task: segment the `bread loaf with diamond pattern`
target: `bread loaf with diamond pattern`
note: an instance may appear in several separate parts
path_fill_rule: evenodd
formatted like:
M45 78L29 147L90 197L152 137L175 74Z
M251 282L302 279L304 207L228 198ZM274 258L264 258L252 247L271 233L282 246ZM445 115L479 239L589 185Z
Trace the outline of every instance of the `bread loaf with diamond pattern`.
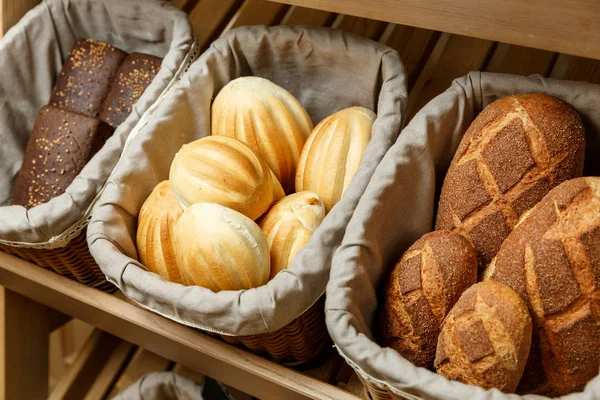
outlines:
M395 349L404 357L418 366L429 367L433 365L437 341L442 321L463 292L477 281L477 260L475 252L471 244L459 234L446 231L436 231L424 235L409 248L395 267L388 282L380 323L383 344Z
M481 112L466 132L456 152L444 181L440 197L436 228L451 230L461 233L471 241L477 251L481 268L485 267L492 259L523 213L535 205L554 187L566 180L581 176L583 168L585 141L584 127L578 114L571 106L551 96L543 94L522 94L503 98L492 103Z
M532 332L532 322L526 305L516 292L503 284L488 280L474 285L464 292L452 309L443 324L437 346L435 366L437 372L449 379L480 386L487 389L496 388L504 392L514 392L520 380L527 361L530 348Z
M580 389L592 378L598 374L600 363L600 177L584 177L565 182L551 191L538 205L525 215L503 244L497 256L485 272L484 276L512 287L528 304L534 323L534 336L531 355L520 389L555 396L562 395Z

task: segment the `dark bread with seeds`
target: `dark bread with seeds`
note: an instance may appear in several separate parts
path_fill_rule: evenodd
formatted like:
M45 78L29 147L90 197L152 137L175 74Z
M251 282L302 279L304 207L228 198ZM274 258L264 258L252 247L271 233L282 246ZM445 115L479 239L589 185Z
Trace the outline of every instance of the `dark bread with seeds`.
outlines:
M436 231L424 235L408 249L394 269L387 284L384 306L380 318L381 335L383 344L396 350L408 360L419 366L429 367L433 365L438 335L443 320L463 291L477 281L477 258L472 245L461 235L446 231Z
M584 177L565 182L551 191L544 199L525 215L503 244L497 256L484 273L484 277L503 283L514 289L528 304L534 323L532 354L519 390L555 396L562 395L581 389L591 379L598 374L600 363L600 177Z
M438 341L435 363L437 373L449 379L480 386L487 389L496 388L504 392L514 392L520 380L528 358L532 333L532 322L526 305L516 292L503 284L488 280L474 285L464 292L444 321Z
M133 107L159 71L162 59L154 56L140 53L131 53L119 68L113 81L111 89L106 99L99 118L116 129L131 113Z
M127 55L127 53L108 44L92 39L78 41L70 52L61 72L55 83L50 100L49 105L65 109L92 117L97 117L109 92L113 80L119 67Z
M584 126L577 112L569 105L551 96L543 94L524 94L502 98L492 103L481 112L464 135L445 178L440 197L436 228L457 231L470 240L478 253L480 268L484 268L496 254L505 238L509 235L521 215L536 204L554 187L566 180L581 176L583 169L585 142Z
M21 205L29 209L46 202L63 193L81 171L92 156L98 151L113 132L112 127L97 119L54 107L46 106L39 113L25 151L22 167L17 178L11 201L12 205Z

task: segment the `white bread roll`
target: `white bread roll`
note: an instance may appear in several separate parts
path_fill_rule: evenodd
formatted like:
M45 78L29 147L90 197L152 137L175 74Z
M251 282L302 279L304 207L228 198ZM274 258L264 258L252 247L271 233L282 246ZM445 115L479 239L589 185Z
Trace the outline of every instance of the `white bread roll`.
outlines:
M317 125L309 137L303 149L297 170L295 183L297 192L308 190L318 193L325 205L327 212L338 202L349 185L361 162L363 153L371 137L372 126L377 114L363 107L352 107L340 111L326 118Z
M315 192L305 191L290 195L275 204L266 215L260 224L269 245L271 261L271 279L280 271L289 268L294 257L303 246L307 244L313 232L321 223L325 216L325 208L323 202Z
M286 90L264 78L256 77L242 77L232 81L221 90L215 99L212 106L212 135L221 135L233 137L246 143L261 155L280 181L287 192L293 189L296 168L304 142L312 130L313 124L307 112L295 97Z
M174 227L183 212L183 210L173 195L168 181L163 181L157 185L142 206L138 218L138 227L136 237L137 246L140 262L146 266L148 270L155 273L172 282L188 284L179 273L176 263L173 247L173 233Z
M174 231L174 247L180 272L196 285L204 287L213 291L250 289L267 283L270 271L269 249L264 235L256 223L241 213L214 203L196 203L190 207L181 215Z
M268 210L273 201L274 193L273 180L269 168L259 155L245 144L237 140L222 136L209 136L184 145L176 155L172 163L170 171L170 182L173 193L184 209L198 202L209 202L216 203L240 212L253 220L259 217Z

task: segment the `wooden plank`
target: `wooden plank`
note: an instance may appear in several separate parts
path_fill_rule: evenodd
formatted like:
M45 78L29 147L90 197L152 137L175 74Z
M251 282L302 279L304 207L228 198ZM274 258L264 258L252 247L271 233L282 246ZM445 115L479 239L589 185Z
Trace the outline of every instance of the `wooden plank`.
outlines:
M200 383L204 380L204 375L197 372L181 364L175 364L172 370L172 371L189 379L195 382Z
M64 315L59 314L44 305L28 298L7 288L0 288L0 399L46 399L48 395L49 383L49 335L58 326L64 322Z
M338 384L339 387L344 389L350 392L359 397L366 399L369 398L365 394L365 389L362 383L354 371L350 377L347 382L342 382Z
M330 26L333 22L336 16L336 14L304 7L292 6L285 15L281 23L283 25L294 25L317 26Z
M409 118L432 99L447 89L454 79L465 75L471 71L481 70L485 65L494 47L494 42L463 36L451 35L444 33L440 37L431 55L418 78L409 96L407 114Z
M209 375L220 382L262 399L323 399L356 400L355 396L334 386L317 380L201 333L121 300L114 296L91 288L4 253L0 253L0 284L17 292L113 334L162 356L184 365L200 373Z
M600 3L596 0L531 0L527 1L517 0L496 1L492 0L382 0L375 2L371 0L276 0L284 3L395 23L479 38L593 58L600 58L600 26L597 22L600 15Z
M171 0L171 4L181 9L187 13L189 13L193 8L198 1L199 0Z
M309 366L304 368L300 368L301 372L321 381L335 384L337 371L344 362L335 349L331 348L329 350L323 353L323 355L316 360Z
M73 399L82 399L93 384L104 365L114 350L119 344L121 340L114 336L106 333L99 330L95 330L86 342L69 370L61 379L57 384L50 396L50 400Z
M222 33L223 34L230 30L240 26L251 25L265 25L269 26L278 24L284 17L289 7L284 5L265 0L246 0L226 26Z
M570 80L585 81L593 83L600 83L600 62L597 60L560 54L557 59L554 67L550 75L552 78Z
M379 40L387 25L385 22L345 15L338 15L334 21L332 27L362 36L374 40Z
M0 38L32 8L41 2L39 0L0 0Z
M398 51L406 69L408 89L411 90L418 76L421 72L439 37L440 33L434 31L406 26L400 25L390 24L382 36L380 41Z
M153 372L158 372L168 370L171 364L171 361L142 348L138 348L130 361L120 376L109 394L108 398L111 399L124 390L133 384L144 375Z
M102 368L89 390L85 395L84 400L96 400L106 398L106 394L109 392L135 350L135 346L130 343L121 340Z
M494 52L486 69L489 72L497 72L510 74L523 75L539 74L546 77L550 72L556 59L557 54L552 52L520 46L499 43Z
M201 0L192 10L189 14L189 19L193 27L200 45L202 49L206 48L218 35L221 29L225 26L240 4L242 0Z

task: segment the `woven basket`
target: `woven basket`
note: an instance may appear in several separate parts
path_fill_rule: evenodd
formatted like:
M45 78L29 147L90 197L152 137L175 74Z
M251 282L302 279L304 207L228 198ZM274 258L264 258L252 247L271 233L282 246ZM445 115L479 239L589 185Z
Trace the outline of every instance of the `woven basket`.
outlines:
M217 335L222 339L231 344L244 346L256 353L267 354L276 361L290 365L299 365L309 362L318 356L329 339L326 328L324 317L324 298L321 299L300 316L284 327L276 331L260 335L240 336Z
M362 383L366 392L371 400L387 400L406 399L396 395L389 391L385 389L380 387L364 378L358 371L357 375Z

